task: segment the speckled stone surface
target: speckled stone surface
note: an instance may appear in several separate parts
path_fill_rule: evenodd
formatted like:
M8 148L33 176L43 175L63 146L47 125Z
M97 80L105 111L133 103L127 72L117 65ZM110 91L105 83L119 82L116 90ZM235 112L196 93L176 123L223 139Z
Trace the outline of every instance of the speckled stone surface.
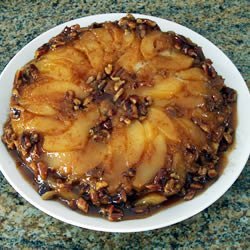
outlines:
M249 236L250 230L249 225L250 181L249 160L247 165L239 178L224 196L207 209L192 218L173 226L148 232L121 234L96 232L79 228L66 224L48 216L32 206L17 194L0 172L0 248L21 249L116 249L238 249L250 249ZM26 44L38 35L60 23L77 18L98 13L123 12L131 12L152 15L175 21L190 28L204 36L214 43L228 55L238 68L250 87L249 46L249 6L246 1L235 0L227 1L216 0L184 1L162 1L158 0L128 1L34 1L1 0L0 5L0 73L9 60Z

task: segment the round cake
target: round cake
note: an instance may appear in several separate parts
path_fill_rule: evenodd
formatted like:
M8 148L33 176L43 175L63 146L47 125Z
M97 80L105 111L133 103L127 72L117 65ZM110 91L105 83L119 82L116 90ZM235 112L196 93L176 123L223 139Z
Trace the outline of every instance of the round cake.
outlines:
M130 14L115 22L95 23L83 29L78 25L67 27L58 35L36 50L35 58L18 71L15 77L10 106L10 114L4 128L2 139L21 167L31 171L39 193L43 199L58 199L86 214L99 213L112 221L123 220L134 214L149 215L152 211L182 197L186 200L192 199L196 193L205 188L208 182L217 177L221 168L223 154L233 142L236 93L233 89L225 86L223 78L216 73L211 60L205 58L201 48L189 39L172 32L162 32L155 22L145 19L136 19Z

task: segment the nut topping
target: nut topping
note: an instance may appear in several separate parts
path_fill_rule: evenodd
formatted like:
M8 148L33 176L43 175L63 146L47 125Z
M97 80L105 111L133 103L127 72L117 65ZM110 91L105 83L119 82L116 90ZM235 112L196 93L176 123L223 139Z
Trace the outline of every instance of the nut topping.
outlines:
M115 102L121 97L124 92L124 89L122 88L120 89L116 92L116 93L113 98L114 103Z
M48 171L48 166L43 162L38 162L37 165L38 172L42 180L46 180L47 179Z
M88 203L82 198L79 198L76 202L77 207L83 212L86 213L88 213L89 207Z
M95 80L95 77L93 76L91 76L87 79L86 84L90 84L91 83Z
M112 64L108 64L105 68L104 70L107 75L110 75L112 72Z

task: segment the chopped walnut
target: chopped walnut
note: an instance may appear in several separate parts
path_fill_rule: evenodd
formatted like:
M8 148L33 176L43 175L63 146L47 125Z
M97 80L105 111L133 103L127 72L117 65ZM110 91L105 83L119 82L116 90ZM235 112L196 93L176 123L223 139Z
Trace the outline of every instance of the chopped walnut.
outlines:
M21 114L24 110L25 109L20 106L16 105L14 106L12 106L10 110L10 114L12 119L19 119L21 115Z
M123 94L125 92L123 88L120 88L115 94L113 98L113 99L114 102L118 101L118 100Z
M13 130L12 125L11 127L10 122L7 122L7 123L4 128L4 134L2 136L2 140L6 145L8 149L13 150L15 149L18 143L17 142L17 138L18 140L17 136Z
M37 165L38 172L42 180L46 180L47 179L48 171L48 167L46 163L45 165L45 163L41 161L42 162L38 162Z
M201 66L206 74L211 77L214 78L215 78L217 74L215 70L212 65L212 61L208 59L206 59L202 64Z
M100 213L101 214L107 217L109 219L107 220L114 221L120 221L124 215L121 209L116 208L114 205L110 205L105 208L101 208Z
M195 197L196 191L191 189L191 191L190 189L184 197L184 200L189 200L193 199L194 195Z
M33 64L28 64L30 65L26 66L22 69L18 71L17 72L15 77L14 84L17 89L17 91L19 87L24 84L28 84L34 82L36 80L37 80L39 73L38 68Z
M92 137L95 141L104 142L110 138L110 135L112 131L112 122L110 118L107 118L106 120L98 124L94 127L91 128L89 132L90 137Z
M20 145L19 149L23 156L26 156L30 154L33 158L39 158L40 152L39 148L37 146L40 140L40 138L38 134L34 132L24 132L21 137L20 140Z
M179 182L179 181L174 178L170 178L172 179L168 180L164 188L164 192L166 196L170 196L175 194L179 192L181 188L181 186Z
M104 188L108 186L108 183L104 181L99 181L97 182L96 183L96 190L101 190L99 189Z
M207 175L208 173L208 175L210 178L214 178L218 176L218 174L216 170L214 169L209 169Z
M112 73L112 64L108 64L105 68L105 72L108 76L109 75Z
M204 188L202 187L204 186L199 183L193 183L189 186L193 189L198 190Z
M77 199L76 204L77 206L82 212L87 213L88 213L89 207L88 203L82 198L78 198L80 199Z

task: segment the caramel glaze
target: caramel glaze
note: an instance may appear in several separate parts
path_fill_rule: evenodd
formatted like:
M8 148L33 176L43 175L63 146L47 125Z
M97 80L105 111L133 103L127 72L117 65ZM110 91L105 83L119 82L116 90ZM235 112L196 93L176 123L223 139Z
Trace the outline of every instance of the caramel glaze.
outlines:
M235 114L236 91L224 85L224 81L213 68L211 60L205 58L201 48L188 39L173 32L162 32L154 21L137 19L129 15L116 22L108 22L83 28L78 25L67 27L60 34L38 49L34 59L16 73L10 106L10 114L4 128L3 141L9 150L15 153L21 165L31 170L38 186L38 191L43 199L59 198L64 201L73 209L77 208L84 213L98 211L112 221L124 219L127 214L149 214L149 211L179 197L189 200L211 180L217 178L223 154L233 142L234 129L233 118Z

